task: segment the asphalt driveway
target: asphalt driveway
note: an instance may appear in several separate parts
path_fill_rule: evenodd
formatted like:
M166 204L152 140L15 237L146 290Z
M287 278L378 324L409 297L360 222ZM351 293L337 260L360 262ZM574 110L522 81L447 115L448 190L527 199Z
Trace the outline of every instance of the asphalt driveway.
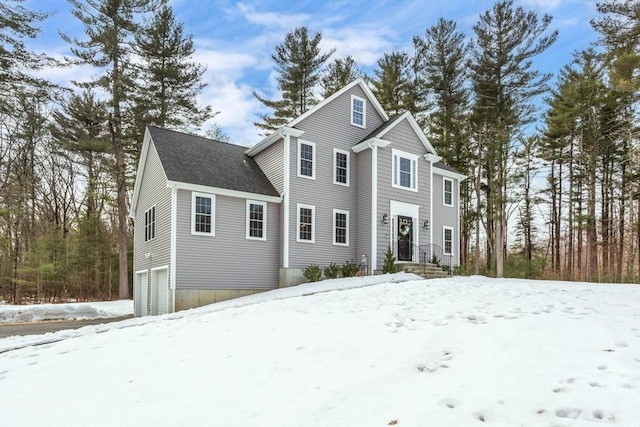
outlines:
M67 329L77 329L84 326L101 324L121 321L133 317L132 315L122 317L84 320L58 320L37 322L25 323L4 323L0 324L0 338L3 338L15 335L23 336L28 335L35 335Z

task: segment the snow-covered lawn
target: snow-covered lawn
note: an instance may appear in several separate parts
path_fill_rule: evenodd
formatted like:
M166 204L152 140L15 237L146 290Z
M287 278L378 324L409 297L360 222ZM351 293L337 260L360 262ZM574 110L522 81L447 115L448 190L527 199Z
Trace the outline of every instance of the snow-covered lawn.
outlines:
M424 281L404 273L392 276L329 281L269 292L161 317L131 320L31 338L11 336L0 341L0 426L488 426L640 426L640 286L488 279L476 276Z
M11 305L5 304L0 304L0 323L29 322L48 320L77 319L76 320L119 317L133 315L133 301L129 300L118 300L120 301L95 302L64 304Z

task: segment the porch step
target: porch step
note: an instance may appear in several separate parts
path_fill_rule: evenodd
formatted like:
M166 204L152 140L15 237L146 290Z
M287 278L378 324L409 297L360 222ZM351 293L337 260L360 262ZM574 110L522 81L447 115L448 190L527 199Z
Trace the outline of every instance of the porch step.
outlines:
M430 263L421 264L411 263L402 263L398 264L398 271L403 271L408 273L412 273L422 277L426 279L439 278L445 278L450 276L447 272L440 267L434 264Z

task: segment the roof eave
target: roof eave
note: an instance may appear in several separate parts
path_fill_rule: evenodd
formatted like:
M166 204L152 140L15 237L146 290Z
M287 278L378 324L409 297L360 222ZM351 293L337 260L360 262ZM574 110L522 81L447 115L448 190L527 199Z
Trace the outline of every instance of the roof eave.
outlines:
M249 148L245 152L245 154L252 157L269 147L282 138L286 135L295 137L299 137L303 135L304 131L287 126L282 126L259 142L255 145Z

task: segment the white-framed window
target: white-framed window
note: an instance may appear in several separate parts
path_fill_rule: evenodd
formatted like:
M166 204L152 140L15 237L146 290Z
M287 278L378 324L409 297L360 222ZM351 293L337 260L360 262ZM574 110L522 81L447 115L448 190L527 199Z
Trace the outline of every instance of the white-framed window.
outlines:
M364 128L366 127L366 99L353 95L351 97L351 123L352 125Z
M297 204L297 222L298 226L297 241L302 242L315 243L315 206L301 204Z
M452 255L453 253L453 239L454 231L453 227L445 226L443 226L443 253L447 255Z
M246 239L257 240L266 240L267 204L266 202L248 200L246 202Z
M298 177L308 178L311 179L315 179L316 165L316 147L315 143L310 142L306 141L298 140Z
M349 246L349 211L336 209L333 209L333 244L341 246Z
M192 210L191 233L194 234L215 236L215 195L202 193L192 192Z
M443 205L446 206L453 207L453 179L443 178Z
M392 149L392 186L396 188L400 188L413 191L417 191L418 187L418 160L419 156L398 150Z
M350 153L346 151L338 149L334 149L334 184L349 186L349 175Z
M145 213L145 242L155 239L156 231L156 207L155 205L148 209Z

